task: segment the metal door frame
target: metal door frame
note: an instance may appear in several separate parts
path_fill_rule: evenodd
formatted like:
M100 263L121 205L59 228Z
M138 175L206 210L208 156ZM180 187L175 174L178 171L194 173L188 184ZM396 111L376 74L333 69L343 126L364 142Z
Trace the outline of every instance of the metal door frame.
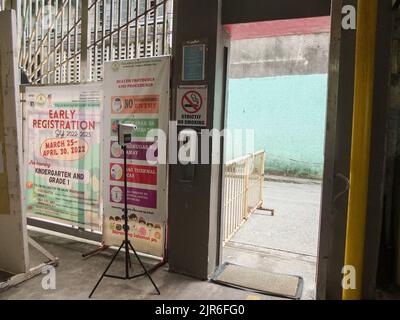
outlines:
M321 199L319 241L316 282L316 299L340 298L341 290L341 267L338 273L337 266L343 266L345 246L347 219L347 180L349 176L349 167L352 125L354 61L355 47L355 30L342 30L342 8L346 5L352 5L357 7L357 0L331 0L331 35L328 80L328 90L324 165L323 188ZM225 19L231 23L235 23L242 18L234 14L234 20L230 19L232 14L226 14ZM251 17L246 16L247 20L254 22ZM222 217L220 217L220 225L222 225Z

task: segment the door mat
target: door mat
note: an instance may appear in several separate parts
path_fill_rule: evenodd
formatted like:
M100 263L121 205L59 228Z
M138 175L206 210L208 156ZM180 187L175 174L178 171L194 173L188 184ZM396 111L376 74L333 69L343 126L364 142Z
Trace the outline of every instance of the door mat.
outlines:
M229 263L224 263L216 272L212 278L213 282L240 289L268 295L293 299L300 299L302 294L303 286L303 279L298 276L287 275L263 271L250 268Z

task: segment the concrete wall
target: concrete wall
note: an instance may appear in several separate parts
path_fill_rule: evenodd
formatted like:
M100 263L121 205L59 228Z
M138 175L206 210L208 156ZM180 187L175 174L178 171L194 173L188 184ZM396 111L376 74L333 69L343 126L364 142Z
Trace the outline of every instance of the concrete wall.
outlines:
M231 51L231 62L230 71L227 128L255 129L255 149L265 149L267 153L266 170L271 173L283 175L322 177L327 93L327 75L329 48L329 33L287 36L233 41ZM228 158L232 153L227 145L227 152Z
M318 34L296 35L277 37L250 39L233 41L231 48L231 63L230 78L236 78L269 77L273 76L309 74L327 74L328 66L329 42L329 33Z

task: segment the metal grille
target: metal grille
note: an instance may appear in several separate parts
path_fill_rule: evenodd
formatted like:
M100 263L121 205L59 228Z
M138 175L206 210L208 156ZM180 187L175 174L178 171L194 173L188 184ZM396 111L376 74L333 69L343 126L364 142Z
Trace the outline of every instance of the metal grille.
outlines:
M20 57L19 62L21 67L25 72L30 83L37 84L46 84L69 83L84 81L97 81L103 79L103 65L105 61L164 55L171 53L172 37L172 0L26 0L22 0L22 28Z

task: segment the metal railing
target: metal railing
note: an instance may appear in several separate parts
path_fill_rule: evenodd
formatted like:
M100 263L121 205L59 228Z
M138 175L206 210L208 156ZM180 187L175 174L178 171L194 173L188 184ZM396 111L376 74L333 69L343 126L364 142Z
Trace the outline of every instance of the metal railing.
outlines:
M103 80L103 65L105 61L165 55L170 53L172 45L172 10L173 0L22 0L21 14L22 18L22 27L19 63L31 84L52 84Z
M224 216L224 243L228 242L241 226L250 216L253 212L262 207L263 203L264 164L265 160L265 153L264 150L227 162L224 167L224 208L223 212Z

